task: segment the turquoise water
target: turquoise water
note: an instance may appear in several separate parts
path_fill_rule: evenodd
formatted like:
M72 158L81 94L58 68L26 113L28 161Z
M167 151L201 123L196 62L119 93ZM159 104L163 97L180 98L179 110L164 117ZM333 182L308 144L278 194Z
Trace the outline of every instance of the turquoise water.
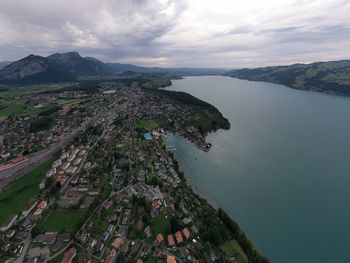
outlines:
M221 130L208 136L208 141L214 144L208 153L200 152L191 144L176 136L168 136L167 143L176 147L175 155L193 188L212 203L225 209L242 227L258 249L274 263L325 263L334 262L341 263L350 262L350 121L350 99L318 93L294 90L280 85L247 81L218 76L207 76L203 77L190 77L180 80L175 80L169 90L185 91L216 106L231 123L230 131Z

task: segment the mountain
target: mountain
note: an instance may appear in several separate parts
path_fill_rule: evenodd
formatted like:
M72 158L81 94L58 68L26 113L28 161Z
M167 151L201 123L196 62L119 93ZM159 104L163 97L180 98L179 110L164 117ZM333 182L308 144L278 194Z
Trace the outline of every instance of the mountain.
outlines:
M0 61L0 70L7 66L8 65L12 63L12 61Z
M80 56L78 52L70 52L66 53L56 53L47 57L56 67L69 72L74 75L102 75L111 74L112 72L108 66L102 62L94 58L88 57L84 58Z
M108 66L99 60L92 58L83 58L76 52L70 52L66 53L58 53L45 57L34 55L30 55L20 60L14 62L4 67L0 72L0 83L7 84L26 84L49 83L73 81L79 76L90 75L104 75L112 73L112 72Z
M223 74L227 72L228 70L223 69L209 68L172 68L150 67L143 67L130 64L110 63L106 63L115 74L119 73L130 72L130 71L138 73L155 74L167 74L190 75L214 75Z
M342 61L319 62L308 64L296 64L288 66L278 66L248 69L233 70L225 74L226 75L237 78L255 81L262 81L282 84L296 89L317 91L326 93L350 96L350 60L340 60Z
M223 69L199 68L178 68L142 67L129 64L111 63L104 63L92 57L82 57L76 52L69 52L67 53L56 53L46 57L35 55L30 55L20 60L11 63L0 70L0 84L32 84L45 83L68 82L74 81L83 76L96 76L129 73L158 74L165 74L174 76L191 75L217 75L226 73L228 71Z
M12 63L8 65L0 71L0 83L9 84L27 84L38 83L59 82L70 81L74 79L74 78L70 73L60 69L51 63L49 59L44 57L34 55L30 55L22 59Z

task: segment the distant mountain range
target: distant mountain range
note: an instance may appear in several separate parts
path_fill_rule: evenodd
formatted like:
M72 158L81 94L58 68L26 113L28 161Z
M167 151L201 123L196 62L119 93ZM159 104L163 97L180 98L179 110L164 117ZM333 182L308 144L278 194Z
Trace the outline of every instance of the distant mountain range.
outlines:
M282 84L297 89L319 91L333 94L337 94L350 96L350 60L335 61L329 62L319 62L308 64L296 64L288 66L278 66L248 69L231 70L204 68L171 68L149 67L142 67L130 64L110 63L104 63L94 58L88 57L82 57L76 52L69 52L67 53L56 53L47 57L35 55L30 55L24 58L14 62L0 62L0 84L32 84L47 83L70 82L75 81L85 76L104 76L127 73L162 74L173 76L196 75L223 75L255 81L262 81Z
M160 68L156 67L150 68L137 66L129 64L111 63L104 63L94 58L88 57L82 57L76 52L69 52L67 53L56 53L47 57L44 57L36 55L30 55L24 58L14 62L0 62L0 84L30 84L47 83L68 82L77 80L80 76L98 76L118 74L134 72L138 73L159 74L197 75L212 74L222 74L228 71L221 69L197 68ZM2 64L4 67L1 69Z
M249 80L269 82L282 84L296 89L318 91L332 94L345 95L350 96L350 60L341 60L343 61L319 62L308 64L296 64L288 66L278 66L248 69L233 70L225 74L232 77Z

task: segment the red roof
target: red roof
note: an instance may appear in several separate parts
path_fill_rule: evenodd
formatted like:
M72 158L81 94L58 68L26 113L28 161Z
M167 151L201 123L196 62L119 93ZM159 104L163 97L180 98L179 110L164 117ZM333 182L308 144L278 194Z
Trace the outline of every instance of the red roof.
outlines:
M187 240L190 238L190 233L188 229L189 228L184 228L182 231L183 234Z
M167 237L169 247L170 246L174 246L175 245L173 237L172 233L171 235L170 233Z
M119 248L123 243L123 239L121 237L117 237L114 241L112 245L117 248Z
M175 256L171 255L168 255L167 258L167 263L176 263L176 259Z
M44 209L46 207L47 203L47 202L43 200L43 201L40 202L38 206L39 209Z
M181 232L179 231L175 233L175 238L176 236L177 243L182 243L183 242L183 238Z
M156 239L158 243L161 243L164 239L162 234L158 234Z
M61 262L62 263L71 263L76 254L76 249L77 248L73 247L71 248L65 252L64 256Z

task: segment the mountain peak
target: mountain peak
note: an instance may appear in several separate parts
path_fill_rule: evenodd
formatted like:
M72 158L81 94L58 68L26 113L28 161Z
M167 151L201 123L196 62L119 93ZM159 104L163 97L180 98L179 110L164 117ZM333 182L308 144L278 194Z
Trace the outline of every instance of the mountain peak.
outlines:
M73 59L80 59L82 58L78 52L72 51L74 52L59 53L55 53L47 57L49 59L53 59L57 60L58 59L62 60Z

